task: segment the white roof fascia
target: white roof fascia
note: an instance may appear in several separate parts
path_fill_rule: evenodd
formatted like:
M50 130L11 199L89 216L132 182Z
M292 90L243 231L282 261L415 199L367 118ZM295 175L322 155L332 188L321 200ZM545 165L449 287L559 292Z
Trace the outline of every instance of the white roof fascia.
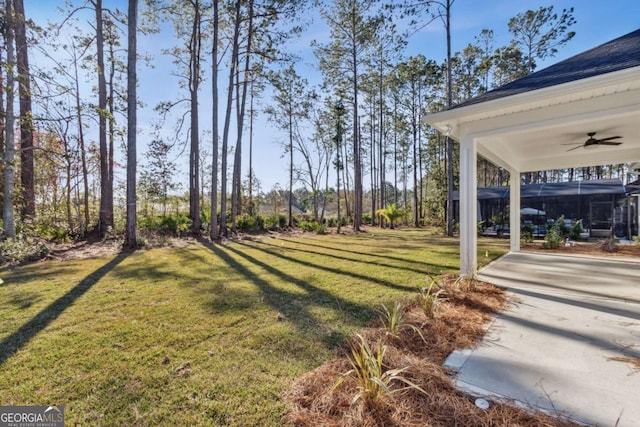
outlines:
M557 99L563 96L609 87L617 87L622 85L626 90L630 89L624 83L630 83L631 87L640 86L640 67L632 67L626 69L552 86L495 99L480 103L443 111L425 116L424 120L433 127L444 133L447 129L447 126L451 126L451 136L459 140L459 128L460 122L474 120L474 116L481 115L485 118L505 115L510 113L506 109L517 106L522 106L550 99Z

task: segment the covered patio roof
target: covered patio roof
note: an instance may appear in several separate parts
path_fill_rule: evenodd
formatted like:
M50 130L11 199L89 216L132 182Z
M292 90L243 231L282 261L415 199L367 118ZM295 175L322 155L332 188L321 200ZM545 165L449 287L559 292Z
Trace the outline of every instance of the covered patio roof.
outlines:
M476 267L476 202L477 198L476 163L478 155L510 171L512 177L510 197L512 207L520 204L520 172L632 162L640 160L640 29L628 34L498 88L450 109L429 116L425 119L430 125L460 142L460 202L461 272L470 275ZM594 145L587 147L583 146L589 132L596 132L595 138L620 137L621 146ZM511 250L519 250L519 233L511 233ZM519 231L520 218L516 211L511 218L511 229Z

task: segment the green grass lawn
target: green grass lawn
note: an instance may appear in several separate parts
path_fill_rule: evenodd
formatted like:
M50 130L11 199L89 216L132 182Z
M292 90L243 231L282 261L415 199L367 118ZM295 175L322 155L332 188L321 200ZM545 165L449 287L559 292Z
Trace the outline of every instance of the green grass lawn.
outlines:
M0 270L0 347L0 405L64 405L67 425L194 425L267 426L280 425L285 406L282 397L294 379L331 358L342 340L373 321L380 303L390 303L426 284L426 276L458 271L458 240L431 235L423 230L377 230L369 234L272 239L267 237L223 245L195 243L183 248L154 249L106 258L59 262L49 261ZM480 240L479 259L482 264L506 251L508 241Z

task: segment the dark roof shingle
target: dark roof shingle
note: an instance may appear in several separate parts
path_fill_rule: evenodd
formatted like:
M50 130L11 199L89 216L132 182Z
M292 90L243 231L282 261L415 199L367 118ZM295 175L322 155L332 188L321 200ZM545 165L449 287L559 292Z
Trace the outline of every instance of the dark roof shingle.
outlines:
M518 79L450 108L453 109L514 95L561 84L617 71L628 68L640 66L640 29L581 53L543 69Z

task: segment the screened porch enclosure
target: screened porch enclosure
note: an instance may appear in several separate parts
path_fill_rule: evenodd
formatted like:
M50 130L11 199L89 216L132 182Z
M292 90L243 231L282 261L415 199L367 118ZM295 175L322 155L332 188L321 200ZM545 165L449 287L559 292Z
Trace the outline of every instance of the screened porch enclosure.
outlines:
M533 226L533 235L539 237L546 235L547 224L563 216L568 224L580 220L583 229L589 233L589 237L608 237L613 232L617 238L637 234L637 207L634 199L629 199L620 179L583 181L521 185L520 225L529 224ZM510 235L510 191L508 186L478 188L478 232L485 235ZM458 193L454 194L457 221L459 214Z

